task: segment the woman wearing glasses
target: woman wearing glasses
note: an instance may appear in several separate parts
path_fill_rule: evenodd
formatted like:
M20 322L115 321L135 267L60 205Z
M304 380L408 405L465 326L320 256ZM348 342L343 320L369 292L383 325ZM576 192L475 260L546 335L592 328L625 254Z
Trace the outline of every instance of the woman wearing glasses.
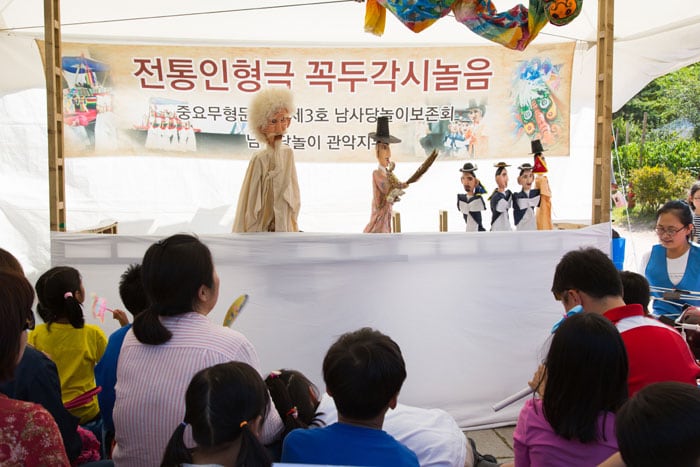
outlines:
M668 324L677 318L683 310L684 305L700 306L700 246L691 242L694 229L691 209L685 201L674 200L666 203L658 210L655 230L659 239L659 244L653 246L651 251L644 255L640 269L644 274L649 282L654 299L652 313ZM683 297L671 296L665 289L683 291ZM698 292L697 299L690 298L688 292Z

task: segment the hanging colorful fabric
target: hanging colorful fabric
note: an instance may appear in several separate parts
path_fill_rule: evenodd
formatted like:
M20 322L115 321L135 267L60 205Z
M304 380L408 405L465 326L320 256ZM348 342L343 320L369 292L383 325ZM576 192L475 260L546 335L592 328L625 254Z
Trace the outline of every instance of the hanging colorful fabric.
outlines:
M418 33L430 26L436 21L449 13L455 0L377 0L379 4L386 8L393 14L407 27L414 32Z
M520 4L502 13L498 13L495 6L491 0L456 0L453 7L456 20L468 27L471 31L484 38L503 45L508 48L516 50L524 50L528 44L532 41L546 24L548 20L544 12L544 5L541 0L530 0L530 9Z
M381 5L380 5L378 0L366 0L365 25L365 31L379 36L383 34L385 26L386 16L386 9Z

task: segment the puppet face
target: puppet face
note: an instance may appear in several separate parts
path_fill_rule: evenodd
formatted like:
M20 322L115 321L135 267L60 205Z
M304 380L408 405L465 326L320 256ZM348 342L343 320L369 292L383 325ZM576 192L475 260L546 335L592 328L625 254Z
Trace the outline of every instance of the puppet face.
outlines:
M530 190L532 185L534 181L534 176L531 170L525 170L518 178L518 182L522 187L526 191Z
M504 191L507 187L509 179L508 174L506 169L503 169L500 174L496 174L495 179L497 185L499 189L500 190Z
M275 113L268 119L267 124L262 127L262 131L271 143L275 138L281 138L289 127L291 122L291 118L288 111L286 109L282 109Z
M378 142L376 144L376 156L380 165L385 168L387 168L390 162L391 154L390 146L388 143Z
M472 195L478 183L478 179L474 175L472 172L463 172L461 177L461 181L466 192Z

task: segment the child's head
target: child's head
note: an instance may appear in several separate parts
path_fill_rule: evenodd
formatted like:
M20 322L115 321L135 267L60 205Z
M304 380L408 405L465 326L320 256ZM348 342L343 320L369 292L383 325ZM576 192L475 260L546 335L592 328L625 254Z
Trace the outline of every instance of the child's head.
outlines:
M0 247L0 270L13 271L18 273L24 276L24 270L19 262L11 253L4 249Z
M473 194L479 184L479 181L474 172L479 168L474 164L467 162L460 170L461 174L461 182L463 186L465 191L469 194Z
M616 412L627 398L628 361L624 344L619 333L613 324L606 318L593 313L580 313L564 320L552 337L551 344L544 363L545 373L543 404L545 417L558 435L567 439L576 439L584 443L598 439L597 418L601 412Z
M679 467L697 467L700 463L700 389L693 385L677 382L661 382L648 385L639 391L622 406L616 416L616 432L620 453L626 465L632 467L648 467L664 465Z
M83 310L81 305L86 297L79 272L75 268L68 266L57 266L47 271L39 277L35 285L38 302L36 311L45 323L50 324L59 320L66 319L75 328L82 328L84 324Z
M656 219L656 232L663 246L668 248L684 241L690 242L693 232L693 219L690 206L684 200L674 200L666 202L657 212Z
M126 308L132 315L136 316L146 309L149 303L143 285L141 278L141 264L131 264L120 277L119 288L119 292L122 302Z
M192 462L191 452L186 448L183 437L186 425L190 425L193 438L197 445L195 450L203 453L214 452L240 440L240 447L236 465L271 465L265 449L258 439L258 433L268 409L269 399L266 385L257 371L246 363L234 361L213 366L200 371L194 375L187 389L185 397L186 403L184 422L176 428L167 446L162 465L179 465L184 462Z
M343 334L329 349L323 361L323 375L327 392L333 397L340 416L357 420L368 420L384 414L390 406L395 406L397 397L406 376L405 364L398 344L389 337L375 330L368 328L363 328L353 332Z
M648 307L650 300L650 288L649 283L645 276L631 271L620 271L619 275L621 279L623 288L623 299L626 304L637 304L642 305L645 314L649 315Z
M150 303L146 311L137 316L133 325L134 334L140 342L155 345L167 342L172 334L160 323L159 316L173 316L193 311L197 311L206 314L214 307L218 299L219 283L210 251L200 240L191 235L177 234L160 241L150 246L144 256L141 269L142 283Z
M689 191L689 202L691 207L697 215L700 211L700 181L694 182Z
M7 381L13 377L14 370L23 353L26 342L26 330L34 327L34 316L31 308L34 300L34 291L26 278L21 274L8 270L1 270L0 275L0 320L2 324L0 328L0 382Z
M287 431L297 428L307 428L315 417L316 409L320 401L320 395L318 389L304 374L296 370L282 369L270 373L265 379L270 395Z

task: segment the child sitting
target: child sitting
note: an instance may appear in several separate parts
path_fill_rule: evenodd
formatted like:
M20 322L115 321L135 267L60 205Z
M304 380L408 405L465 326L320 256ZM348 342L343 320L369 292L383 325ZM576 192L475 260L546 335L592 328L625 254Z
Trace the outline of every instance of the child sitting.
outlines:
M405 364L398 345L386 335L368 328L363 329L342 335L331 347L324 358L323 373L327 391L334 399L338 414L338 422L323 428L308 430L295 430L288 434L283 443L282 462L320 464L367 466L418 466L418 456L382 429L386 412L397 407L399 392L406 376Z
M166 447L161 466L165 467L186 465L249 466L270 466L271 462L265 449L258 438L263 417L268 409L269 398L266 386L258 372L248 364L241 362L229 362L216 365L202 370L195 374L186 391L184 420L175 430ZM197 447L190 449L186 447L184 440L184 432L189 425Z

